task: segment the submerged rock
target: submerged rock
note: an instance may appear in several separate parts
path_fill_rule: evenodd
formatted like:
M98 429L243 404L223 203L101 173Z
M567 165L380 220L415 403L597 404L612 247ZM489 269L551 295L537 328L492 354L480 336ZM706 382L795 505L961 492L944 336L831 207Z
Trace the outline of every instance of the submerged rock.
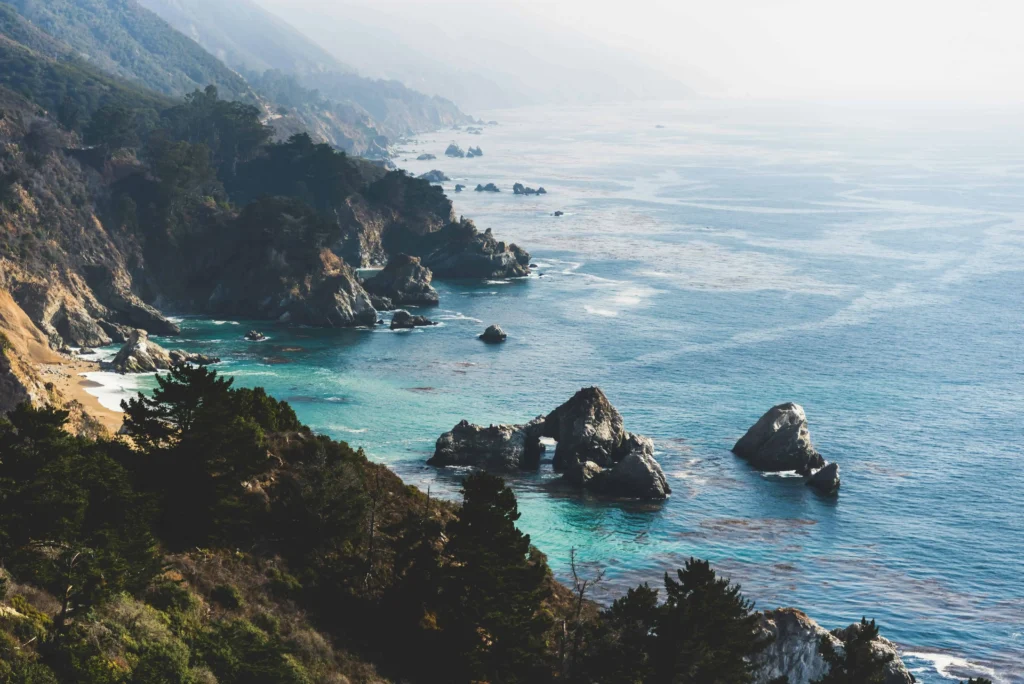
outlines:
M489 343L496 343L503 342L507 339L507 335L500 326L495 324L487 327L484 332L477 337L482 340Z
M840 487L841 483L839 472L839 465L833 462L826 465L812 474L808 479L806 484L820 492L829 495L837 493Z
M478 184L475 189L476 192L500 192L500 189L493 183L489 183L485 185Z
M851 637L854 629L861 629L859 624L852 625L844 630L835 630L830 633L801 611L793 608L780 608L760 614L760 628L765 636L771 638L771 642L766 649L755 657L756 672L755 684L766 684L779 677L788 677L789 684L807 684L821 678L828 673L829 667L818 651L821 638L829 638L835 647L841 649L844 641ZM910 684L915 681L899 657L895 645L880 636L873 644L875 652L892 653L894 658L887 667L885 684Z
M475 425L463 420L450 431L445 433L437 440L433 457L427 463L438 466L470 466L501 471L534 470L538 467L545 447L539 442L543 416L523 425L493 425L486 427Z
M824 459L814 448L811 441L804 409L796 403L786 403L775 406L762 416L733 447L732 452L748 461L757 469L770 472L795 471L803 475L809 475L812 471L825 465Z
M445 175L442 171L435 169L417 176L421 179L425 180L431 183L441 183L452 180Z
M431 284L432 276L430 269L422 265L421 258L402 254L391 258L380 272L363 282L363 287L369 292L375 309L382 310L372 298L374 295L388 299L394 306L414 306L437 305L439 301L438 294Z
M436 323L421 315L415 315L411 314L407 311L401 309L394 312L390 325L390 330L403 329L409 329L417 327L424 327L436 325Z

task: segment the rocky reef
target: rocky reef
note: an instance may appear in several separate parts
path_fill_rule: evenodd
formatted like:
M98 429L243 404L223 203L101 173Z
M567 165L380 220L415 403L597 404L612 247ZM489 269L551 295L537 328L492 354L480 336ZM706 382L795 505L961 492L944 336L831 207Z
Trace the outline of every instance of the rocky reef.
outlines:
M399 254L389 260L386 266L375 275L362 283L367 292L378 297L385 297L392 306L426 306L437 305L439 301L438 294L431 284L432 276L430 269L422 265L420 258L403 254Z
M856 623L844 629L827 631L804 613L794 608L781 608L762 613L760 626L764 634L772 638L772 643L755 659L759 669L755 680L756 684L767 684L778 677L787 676L790 684L807 684L824 676L829 668L819 652L819 644L822 638L829 638L838 650L861 626ZM900 659L896 645L880 636L872 644L873 651L880 654L893 654L893 660L888 664L884 684L912 684L915 680Z
M553 463L554 470L563 474L563 482L577 489L605 497L653 500L665 499L672 492L662 470L653 455L653 442L648 438L624 430L622 417L598 387L583 388L566 402L547 415L522 425L477 426L464 421L438 439L430 464L470 466L503 470L535 470L539 465L543 437L557 440Z
M794 471L803 475L810 475L812 471L825 466L825 460L815 449L811 443L806 416L803 407L794 403L785 403L773 407L760 418L733 447L732 452L749 462L759 470L771 472Z

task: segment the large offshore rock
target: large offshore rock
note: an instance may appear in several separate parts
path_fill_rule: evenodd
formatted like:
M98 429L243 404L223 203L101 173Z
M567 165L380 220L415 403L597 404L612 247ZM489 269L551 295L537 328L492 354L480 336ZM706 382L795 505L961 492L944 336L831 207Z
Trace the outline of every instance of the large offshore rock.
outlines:
M507 338L507 334L498 324L492 324L485 329L485 331L477 337L487 343L497 343L504 342Z
M808 476L812 471L825 465L824 459L814 448L811 441L804 409L796 403L786 403L775 406L763 415L734 446L732 451L759 470L773 472L792 470Z
M432 276L430 269L423 266L419 257L400 254L391 258L383 269L372 277L363 282L363 287L373 296L386 298L394 306L420 306L437 305L439 301L438 294L431 284Z
M475 425L463 420L450 431L445 433L437 440L434 454L427 464L442 466L470 466L502 471L533 470L538 467L544 448L540 441L543 416L522 425L493 425L486 427Z
M624 458L611 468L604 469L598 474L594 475L584 472L583 481L584 486L604 496L616 498L633 498L649 500L658 500L667 498L671 491L663 471L653 456L653 442L648 437L627 433L625 448L627 452ZM584 471L596 465L591 461L584 463Z
M148 334L143 330L135 330L111 362L112 369L119 373L134 373L153 372L170 368L173 363L168 351L148 339Z
M570 399L547 415L544 426L544 436L557 441L553 465L556 470L563 471L576 467L588 461L592 461L603 468L611 467L625 456L623 446L628 436L623 426L622 416L598 387L588 387L580 390Z
M760 626L765 636L773 638L769 646L755 658L756 671L755 684L766 684L779 677L786 676L790 684L808 684L826 675L830 668L818 651L821 638L828 638L839 651L843 648L843 644L861 625L855 624L842 630L827 631L804 613L794 608L780 608L762 613ZM894 658L887 667L885 684L912 684L915 680L903 663L894 644L886 639L879 637L872 645L876 653L893 654Z

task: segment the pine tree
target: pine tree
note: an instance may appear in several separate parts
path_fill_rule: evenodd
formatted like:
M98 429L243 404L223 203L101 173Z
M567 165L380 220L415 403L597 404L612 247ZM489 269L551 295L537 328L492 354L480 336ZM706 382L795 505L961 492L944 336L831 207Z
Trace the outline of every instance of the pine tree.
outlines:
M846 632L850 635L843 645L842 651L837 650L830 635L823 635L819 645L819 651L829 667L829 671L823 678L816 680L813 684L883 684L888 664L893 660L895 654L876 652L873 647L873 643L880 634L874 620L868 621L863 617L861 623L853 626Z

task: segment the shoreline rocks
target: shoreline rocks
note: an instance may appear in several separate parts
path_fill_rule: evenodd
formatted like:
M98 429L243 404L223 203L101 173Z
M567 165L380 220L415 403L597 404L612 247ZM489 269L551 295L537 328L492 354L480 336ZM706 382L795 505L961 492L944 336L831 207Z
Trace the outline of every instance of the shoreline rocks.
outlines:
M507 339L507 335L500 326L495 324L487 327L484 332L477 337L486 343L498 343L503 342Z
M733 447L732 451L759 470L770 472L793 471L808 477L813 470L825 467L825 460L815 449L811 442L806 416L803 407L794 403L785 403L773 407L760 418Z
M399 254L389 260L382 270L361 284L371 296L371 302L376 310L388 310L397 306L433 306L439 304L439 296L431 284L433 275L430 269L422 265L420 257ZM375 298L385 298L386 302Z
M772 641L766 649L756 656L755 663L758 668L755 678L755 684L767 684L777 677L787 676L790 684L808 684L826 675L829 667L818 651L820 641L823 637L831 640L838 649L861 627L856 623L844 629L827 631L801 611L793 608L780 608L761 613L760 628L765 636L771 637ZM895 656L886 669L885 684L912 684L915 680L900 658L895 644L880 636L872 645L876 652L891 653Z

